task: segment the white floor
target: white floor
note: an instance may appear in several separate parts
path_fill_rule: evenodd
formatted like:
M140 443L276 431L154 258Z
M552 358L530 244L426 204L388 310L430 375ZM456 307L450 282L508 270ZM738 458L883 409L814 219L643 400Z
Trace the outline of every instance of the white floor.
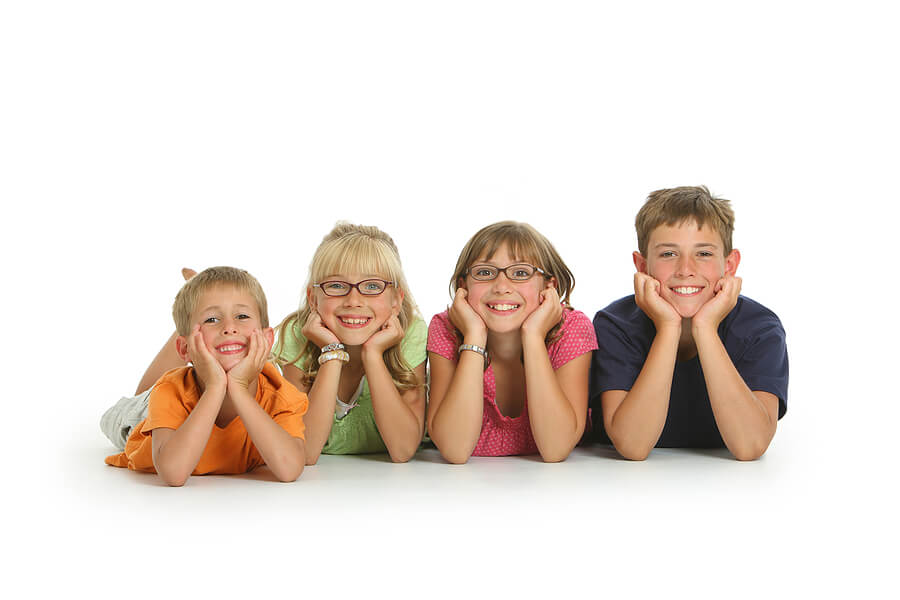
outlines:
M506 2L490 0L238 4L179 0L149 3L47 1L4 4L0 18L0 152L0 198L3 202L2 424L3 488L0 582L5 597L205 598L485 597L589 598L895 598L898 528L897 249L900 84L895 74L900 42L889 3L719 2ZM412 291L426 319L448 305L448 279L463 244L479 227L505 218L532 223L553 242L578 280L572 304L589 315L632 289L635 213L651 189L701 183L734 202L743 293L776 310L787 331L791 373L787 413L764 459L745 465L716 452L655 451L645 463L625 462L605 448L578 449L565 463L546 465L529 458L475 459L465 466L446 466L432 450L401 466L376 457L325 457L293 484L270 483L264 475L194 478L181 490L160 486L156 479L103 465L110 448L96 425L104 409L130 391L172 327L170 309L183 266L236 265L256 274L266 291L273 324L297 308L313 249L338 219L380 226L396 239Z

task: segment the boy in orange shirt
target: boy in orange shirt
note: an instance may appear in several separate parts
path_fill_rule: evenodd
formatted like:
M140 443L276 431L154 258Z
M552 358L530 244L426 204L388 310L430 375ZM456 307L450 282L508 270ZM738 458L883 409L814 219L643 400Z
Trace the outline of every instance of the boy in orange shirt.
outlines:
M190 475L243 473L265 463L280 481L295 481L305 465L304 425L302 418L308 407L307 396L286 381L267 359L274 340L273 330L268 326L266 299L258 281L245 271L229 267L214 267L203 271L186 282L176 297L172 310L177 332L175 347L180 358L193 365L168 371L155 385L150 394L147 417L132 430L122 453L106 458L107 464L141 471L156 472L168 485L182 486Z

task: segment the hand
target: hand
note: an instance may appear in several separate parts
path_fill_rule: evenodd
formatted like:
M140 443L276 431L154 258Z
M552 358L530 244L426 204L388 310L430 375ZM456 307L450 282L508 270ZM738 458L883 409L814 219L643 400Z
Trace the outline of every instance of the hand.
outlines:
M388 349L394 346L402 341L404 333L397 315L392 314L390 318L383 324L381 328L370 337L363 345L363 353L376 353L379 357Z
M321 348L327 345L340 342L337 336L323 324L321 317L317 311L313 309L308 318L301 331L302 335L309 341Z
M673 306L660 295L661 285L659 281L644 273L636 272L634 277L635 301L638 306L653 322L658 331L667 326L681 326L682 318Z
M468 303L467 298L467 290L461 288L456 291L453 302L449 309L448 315L452 323L463 335L464 340L468 343L475 344L484 347L487 342L487 328L483 320Z
M188 356L195 370L196 375L206 388L220 386L223 390L227 384L226 373L204 341L198 324L194 328L187 340L188 348Z
M726 275L715 284L713 297L704 304L693 317L692 328L709 328L716 330L721 322L731 311L735 307L741 289L742 279L731 275Z
M541 292L539 298L540 303L537 309L526 318L521 327L523 339L529 336L535 336L543 342L547 334L561 319L563 310L557 290L553 287L548 287Z
M250 336L248 354L227 372L227 384L229 389L238 388L249 391L252 384L256 382L258 377L266 363L271 348L261 331L254 329Z

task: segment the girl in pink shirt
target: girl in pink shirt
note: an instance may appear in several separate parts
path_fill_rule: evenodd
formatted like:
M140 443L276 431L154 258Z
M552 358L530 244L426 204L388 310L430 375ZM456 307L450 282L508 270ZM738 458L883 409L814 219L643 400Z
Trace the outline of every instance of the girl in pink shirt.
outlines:
M583 434L587 413L590 352L598 347L593 327L586 315L568 306L574 282L573 275L549 241L528 224L505 221L482 228L462 249L451 283L453 302L448 310L433 317L429 327L427 348L431 370L431 382L427 418L428 433L446 461L464 464L470 456L495 456L539 453L545 462L564 461Z

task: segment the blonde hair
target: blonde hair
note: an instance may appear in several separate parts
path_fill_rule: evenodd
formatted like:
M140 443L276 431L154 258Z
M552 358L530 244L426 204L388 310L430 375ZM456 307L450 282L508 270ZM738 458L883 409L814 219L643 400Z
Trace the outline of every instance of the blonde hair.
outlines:
M403 294L398 320L404 333L418 316L418 311L403 272L399 253L393 239L375 226L355 225L341 220L323 239L311 260L306 289L332 275L346 273L377 274L394 283L394 288ZM308 340L297 356L284 356L284 341L287 335L302 339L302 329L313 311L304 293L299 309L285 318L278 328L278 339L274 352L280 365L294 364L301 370L303 383L308 386L312 386L318 371L318 358L321 352L320 348ZM403 358L399 343L384 352L384 361L397 388L403 390L421 386L425 383L418 380L412 368Z
M173 306L172 311L177 333L182 336L188 336L192 328L191 317L196 308L201 295L211 288L221 285L230 285L249 293L256 302L259 311L260 323L263 328L268 328L267 300L261 286L257 280L245 270L226 266L208 268L195 275L184 284L176 296Z
M556 289L566 309L571 310L570 297L575 285L574 276L550 241L529 224L511 221L501 221L482 228L469 240L460 253L450 284L450 293L453 298L460 284L465 278L469 270L479 258L490 259L504 243L514 260L529 261L546 272L546 278L556 278ZM561 322L549 331L545 341L549 345L557 339ZM461 334L457 330L457 337L461 339Z
M720 235L723 243L725 257L731 253L735 217L729 200L713 196L705 186L686 186L674 188L657 190L651 193L636 216L635 225L640 253L646 257L650 236L654 229L662 225L670 226L692 220L702 229L707 224Z

